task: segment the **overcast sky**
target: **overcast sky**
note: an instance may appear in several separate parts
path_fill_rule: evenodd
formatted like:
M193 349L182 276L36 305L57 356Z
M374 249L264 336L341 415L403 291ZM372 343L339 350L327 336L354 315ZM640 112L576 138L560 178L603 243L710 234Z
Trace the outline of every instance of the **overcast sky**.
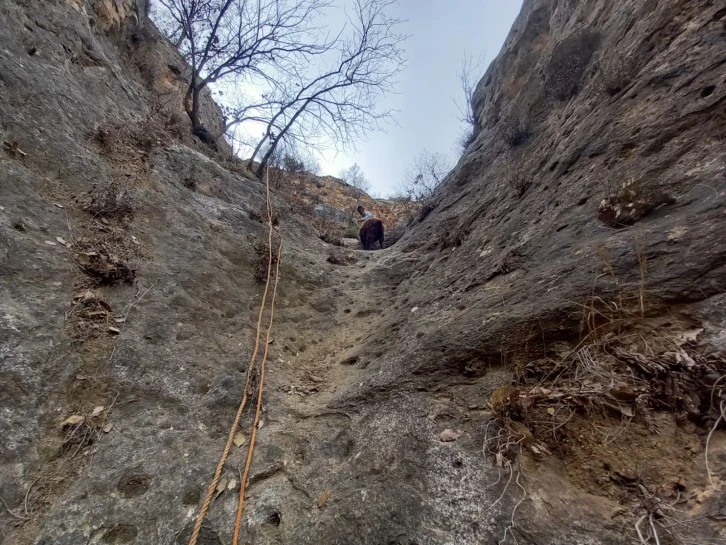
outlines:
M407 68L400 76L399 93L387 98L388 106L398 110L397 125L390 125L385 133L370 133L366 142L358 142L357 152L330 154L320 162L324 174L338 175L342 169L356 162L361 166L375 195L386 196L390 194L413 156L423 149L445 153L450 156L453 164L460 154L456 142L463 129L463 124L457 120L458 110L454 100L461 102L458 72L465 53L476 56L484 54L485 66L496 57L521 7L522 0L399 0L397 17L407 20L402 31L411 36L406 44Z

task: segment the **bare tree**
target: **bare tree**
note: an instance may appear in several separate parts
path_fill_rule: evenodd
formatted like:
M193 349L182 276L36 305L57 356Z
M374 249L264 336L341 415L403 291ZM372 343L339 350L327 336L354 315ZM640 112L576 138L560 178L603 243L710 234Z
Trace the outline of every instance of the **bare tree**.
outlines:
M357 194L360 195L369 191L370 185L361 168L356 162L352 166L341 171L340 178L347 184L355 189Z
M184 103L185 110L191 121L193 133L210 145L214 145L218 136L210 133L203 123L200 113L201 91L210 84L222 80L243 82L275 80L276 75L292 69L299 63L306 63L309 56L324 53L332 44L325 41L320 28L313 26L318 14L331 4L331 0L158 0L156 20L190 65L191 71ZM258 102L241 104L228 110L233 123L241 123L248 119L260 120L257 113L260 108L269 107L270 101L264 97Z
M476 59L465 53L458 73L460 86L463 96L463 103L457 101L457 106L459 110L459 120L467 125L464 132L459 139L459 144L463 151L472 143L480 131L479 121L474 110L473 98L476 87L478 83L484 75L485 69L485 59L483 54Z
M451 169L451 165L449 159L443 154L424 150L415 156L405 173L402 181L398 187L398 191L403 195L412 200L427 203L433 198L436 189L441 183Z
M340 178L347 184L353 188L356 198L355 203L350 212L350 221L352 222L356 210L360 202L362 196L370 190L370 185L368 181L365 177L361 168L356 162L350 167L341 171Z
M350 145L355 138L378 126L381 121L392 115L391 111L379 111L376 100L382 95L393 91L396 76L403 67L403 51L401 45L406 36L395 32L400 21L390 17L386 13L396 0L355 0L354 13L349 18L347 27L338 36L332 49L336 53L325 69L316 72L297 68L288 71L286 79L275 86L274 108L278 109L269 119L263 136L249 159L250 168L264 146L269 146L259 163L257 173L261 173L278 143L284 141L310 145L311 140L325 138L342 146Z

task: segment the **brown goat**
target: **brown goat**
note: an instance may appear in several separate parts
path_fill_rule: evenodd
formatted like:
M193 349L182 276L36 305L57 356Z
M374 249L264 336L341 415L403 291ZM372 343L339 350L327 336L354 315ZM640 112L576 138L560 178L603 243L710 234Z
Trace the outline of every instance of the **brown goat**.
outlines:
M372 218L365 221L361 227L359 233L359 237L362 244L363 244L364 250L372 250L376 242L379 242L381 250L384 248L384 224L380 219Z

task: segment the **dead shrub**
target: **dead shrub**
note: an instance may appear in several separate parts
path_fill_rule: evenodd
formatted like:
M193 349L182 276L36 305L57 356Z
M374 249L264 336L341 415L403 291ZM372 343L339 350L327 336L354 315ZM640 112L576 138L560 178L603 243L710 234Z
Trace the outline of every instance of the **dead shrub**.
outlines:
M84 210L95 218L103 218L109 220L129 221L133 218L136 207L132 192L128 187L124 187L120 182L115 181L103 186L94 186L86 196L87 203L84 206Z
M478 136L481 131L478 127L474 126L469 126L462 135L458 138L458 143L462 152L465 152L472 143L475 142Z
M531 184L530 178L526 173L524 167L518 163L514 163L510 169L507 178L507 183L514 191L517 197L522 198Z
M609 96L614 96L623 90L632 81L632 69L631 62L627 59L620 56L612 56L600 62L599 69L599 79L600 89Z
M601 39L598 32L586 31L581 33L567 37L556 46L546 68L545 91L547 95L564 102L577 95L581 79L587 68L594 53L599 46Z
M432 203L427 203L422 205L418 213L417 222L423 222L426 218L434 209L436 205Z
M513 112L502 120L500 123L500 128L503 140L512 148L517 148L527 143L532 136L532 133L525 122L518 113Z
M145 155L155 147L161 144L165 137L163 129L164 123L153 114L144 120L135 122L127 121L112 121L99 126L93 136L100 146L103 153L117 160L129 159L141 155Z
M658 187L650 187L646 184L632 182L624 185L618 190L607 189L606 197L602 200L598 209L598 219L605 224L614 228L622 228L633 224L663 205L670 205L676 202L675 198Z
M92 411L86 414L75 414L67 418L60 426L60 430L63 435L61 450L61 454L69 454L73 458L80 452L92 445L106 432L110 431L108 427L108 416L115 404L115 398L109 407L99 406L95 407Z
M497 437L495 452L509 455L512 444L533 445L539 453L560 448L560 436L567 433L568 424L575 415L584 418L597 417L614 422L603 434L605 444L613 439L619 423L635 419L648 425L650 414L656 411L673 412L701 425L712 422L713 403L709 401L711 377L725 375L726 363L721 357L698 351L697 338L700 330L687 331L668 338L659 338L660 332L644 339L640 325L644 314L638 303L639 295L629 298L621 296L611 304L597 297L581 306L583 328L580 340L568 351L555 358L544 357L535 361L522 361L515 368L513 384L500 387L492 393L489 402L499 429L508 430L493 437Z
M109 253L105 246L101 246L98 250L91 250L83 252L78 252L75 256L76 263L82 271L99 285L116 285L122 283L130 285L134 283L136 275L136 270L130 267L125 261L118 257Z
M74 296L72 308L66 313L66 329L70 338L76 341L83 342L105 336L115 335L119 333L117 318L115 318L110 305L104 301L95 290L83 290Z
M268 276L268 265L271 265L270 275L273 276L279 257L276 246L272 248L272 259L270 264L270 248L267 240L259 238L253 242L253 248L257 257L254 270L254 278L257 283L261 284L265 284Z

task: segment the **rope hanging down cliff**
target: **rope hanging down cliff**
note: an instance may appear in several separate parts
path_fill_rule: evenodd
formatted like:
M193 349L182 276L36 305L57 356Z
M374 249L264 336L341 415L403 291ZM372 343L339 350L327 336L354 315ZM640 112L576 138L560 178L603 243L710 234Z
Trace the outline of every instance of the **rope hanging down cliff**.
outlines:
M260 377L258 387L257 404L244 471L241 481L237 512L234 526L233 545L238 545L239 535L244 506L244 496L249 475L260 417L266 365L271 332L274 319L274 308L278 285L280 264L282 249L282 236L279 234L279 243L277 249L277 260L273 259L273 234L275 230L273 224L269 180L269 166L265 176L266 194L266 203L268 234L268 256L267 275L256 326L255 339L255 346L247 370L245 383L240 404L229 432L226 444L199 512L190 540L188 545L196 545L199 535L230 452L242 413L246 407L253 375L257 369L256 362L259 350L261 327L269 291L273 262L275 260L275 275L268 323L265 340L265 346L260 364Z

